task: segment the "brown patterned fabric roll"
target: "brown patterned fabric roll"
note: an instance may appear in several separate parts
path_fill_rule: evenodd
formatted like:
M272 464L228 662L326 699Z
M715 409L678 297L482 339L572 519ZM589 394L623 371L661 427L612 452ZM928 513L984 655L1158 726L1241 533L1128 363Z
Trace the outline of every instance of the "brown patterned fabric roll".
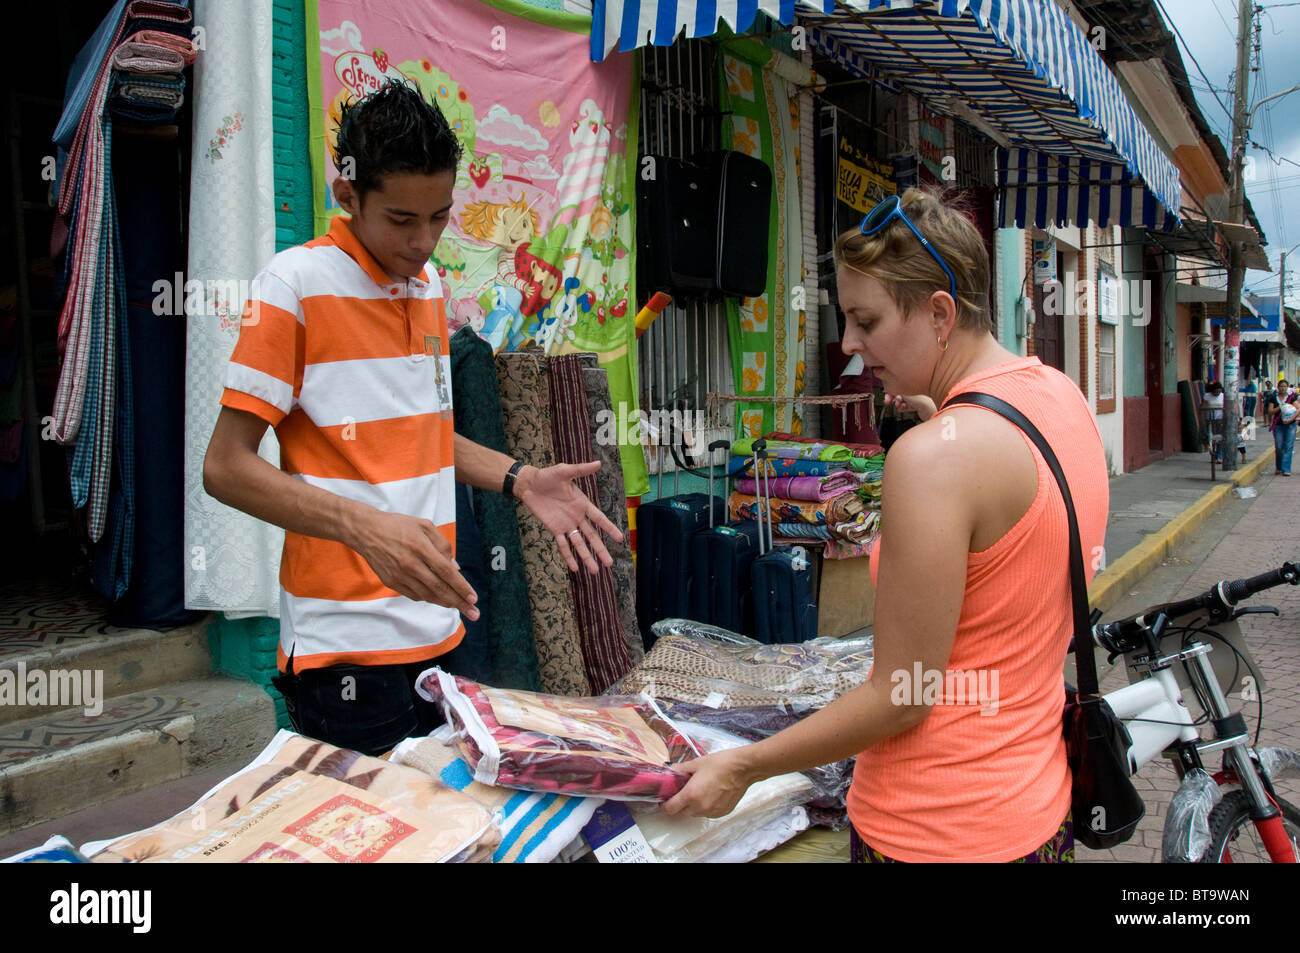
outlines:
M645 651L636 614L636 572L631 550L626 491L619 446L616 441L595 441L594 451L602 465L596 476L598 505L604 514L624 535L621 543L607 538L606 546L614 560L613 571L620 620L631 664L635 665L643 658ZM613 412L607 373L603 368L584 366L583 376L592 431L598 434L603 412Z
M517 507L543 693L577 697L593 695L585 669L575 606L567 567L550 532L520 503ZM496 355L497 373L509 454L530 465L543 468L556 463L552 439L550 386L545 357L538 348Z
M631 668L626 639L621 627L612 571L602 566L594 576L583 567L569 576L575 600L587 679L596 693L602 692ZM585 463L595 459L592 446L590 417L588 413L581 360L578 354L549 357L552 424L556 463ZM596 479L592 474L576 481L583 493L599 507Z

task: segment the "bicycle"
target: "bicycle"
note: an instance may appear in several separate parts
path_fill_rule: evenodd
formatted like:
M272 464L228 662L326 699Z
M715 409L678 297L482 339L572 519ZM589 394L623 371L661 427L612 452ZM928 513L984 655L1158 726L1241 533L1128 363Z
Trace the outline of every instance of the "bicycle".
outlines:
M1127 687L1101 695L1128 730L1130 775L1161 753L1172 760L1181 782L1166 817L1162 850L1164 861L1237 862L1248 859L1295 863L1300 861L1300 810L1277 795L1271 777L1283 768L1300 770L1300 754L1285 748L1256 749L1263 708L1261 694L1254 743L1248 744L1245 716L1230 709L1226 696L1239 689L1263 690L1263 680L1247 648L1236 620L1245 614L1280 612L1272 606L1237 608L1239 601L1284 583L1300 585L1300 566L1288 562L1276 570L1243 580L1224 581L1196 597L1152 607L1140 615L1101 624L1093 612L1092 641L1107 651L1111 662L1123 655L1133 679ZM1211 776L1203 766L1202 755L1222 750L1223 766ZM1220 653L1218 666L1209 660L1213 647L1205 637L1221 640L1232 654ZM1183 698L1189 687L1203 714L1196 717ZM1161 642L1182 635L1178 650L1167 654ZM1173 620L1203 612L1189 623L1175 626ZM1202 740L1201 727L1209 722L1213 737ZM1184 679L1180 682L1174 667L1180 663Z

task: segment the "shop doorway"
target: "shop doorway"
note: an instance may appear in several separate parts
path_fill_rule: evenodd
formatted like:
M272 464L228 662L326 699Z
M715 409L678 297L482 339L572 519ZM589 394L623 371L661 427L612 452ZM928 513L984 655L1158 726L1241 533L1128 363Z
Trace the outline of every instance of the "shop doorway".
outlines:
M1034 352L1044 364L1065 372L1064 353L1064 317L1058 308L1053 308L1054 313L1048 314L1044 304L1044 288L1042 284L1034 283Z

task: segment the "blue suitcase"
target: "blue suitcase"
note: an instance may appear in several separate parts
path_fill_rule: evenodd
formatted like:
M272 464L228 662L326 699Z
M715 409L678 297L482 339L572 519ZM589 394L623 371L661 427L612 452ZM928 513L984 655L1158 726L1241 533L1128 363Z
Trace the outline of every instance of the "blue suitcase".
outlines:
M758 510L760 521L767 518L766 547L753 564L752 576L753 598L755 610L755 639L770 644L798 643L817 637L818 611L811 561L802 549L774 546L770 518L770 496L760 492ZM765 441L755 442L756 481L760 490L766 482L766 458ZM760 548L764 543L764 535L760 526Z
M708 528L712 521L721 521L725 516L723 502L700 492L655 499L637 509L637 614L641 627L643 642L647 650L652 647L656 639L651 627L653 623L665 618L689 618L692 611L692 540L697 533ZM662 493L662 456L661 452L660 489Z
M755 521L738 520L704 530L696 535L693 542L693 603L691 619L750 636L755 631L751 584L751 570L758 553L760 528ZM729 449L729 443L723 439L710 444L709 496L713 496L713 479L712 452L718 449Z

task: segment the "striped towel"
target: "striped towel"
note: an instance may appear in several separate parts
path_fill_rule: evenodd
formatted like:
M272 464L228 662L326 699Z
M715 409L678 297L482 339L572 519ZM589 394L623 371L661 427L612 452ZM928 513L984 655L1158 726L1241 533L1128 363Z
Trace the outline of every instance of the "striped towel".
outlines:
M116 70L138 73L177 73L194 60L194 50L190 45L188 51L177 49L173 46L141 41L137 38L145 34L137 34L117 45L112 58L113 66ZM149 33L155 31L143 31Z
M827 476L801 476L779 477L764 480L764 495L794 500L823 501L830 499L848 490L856 490L860 484L860 479L853 471L841 471ZM757 490L757 480L751 477L743 477L735 480L735 489L743 494L755 495Z
M821 476L853 471L850 463L840 463L815 460L790 460L770 457L765 462L766 475L774 477ZM753 457L732 456L728 458L727 471L729 476L743 475L750 476L755 472Z
M175 109L183 105L185 84L183 77L178 76L170 77L166 74L118 74L117 85L113 93L117 99L145 105L163 105Z
M874 444L865 444L841 441L834 445L843 446L852 451L854 456L867 458L883 454L885 451L882 445ZM820 443L825 442L816 438L782 432L772 432L763 437L770 442L774 440L802 443Z
M809 460L819 460L829 462L848 462L854 454L847 447L819 442L808 443L793 441L768 441L766 449L769 456L784 459ZM753 455L754 438L746 438L733 443L732 456L749 457Z
M491 810L503 837L492 858L496 863L546 863L551 861L574 839L604 801L599 798L533 793L485 785L474 780L473 771L452 745L452 728L446 724L429 737L406 739L390 755L389 761L419 769Z

